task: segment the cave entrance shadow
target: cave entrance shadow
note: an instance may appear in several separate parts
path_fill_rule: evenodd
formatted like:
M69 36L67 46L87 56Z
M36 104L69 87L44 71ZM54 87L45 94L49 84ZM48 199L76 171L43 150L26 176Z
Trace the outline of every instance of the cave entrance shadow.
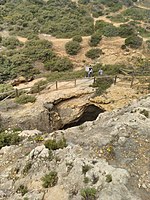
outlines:
M93 121L96 120L96 119L100 113L104 113L106 111L94 105L88 105L84 110L81 116L73 121L69 123L64 125L63 128L60 128L64 130L65 129L81 125L82 124L85 122L89 121Z

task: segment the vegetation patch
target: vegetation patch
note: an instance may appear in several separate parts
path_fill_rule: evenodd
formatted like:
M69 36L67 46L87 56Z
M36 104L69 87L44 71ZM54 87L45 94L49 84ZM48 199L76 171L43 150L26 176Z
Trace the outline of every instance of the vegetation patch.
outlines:
M23 42L22 44L16 37L6 37L4 38L3 36L1 43L1 45L9 49L13 49L17 47L22 47L23 46Z
M102 95L105 91L106 93L106 90L110 87L113 82L113 79L112 78L100 77L101 78L97 78L95 82L96 83L93 83L92 87L97 87L96 92L95 96L96 95L97 96Z
M57 184L58 180L57 172L55 171L51 171L51 172L47 174L43 177L42 176L43 186L44 188L53 187Z
M85 56L89 58L94 59L99 58L102 53L102 50L98 48L92 48L94 49L90 49L90 50L86 52Z
M106 177L106 182L108 183L112 182L112 178L111 174L107 174Z
M51 71L52 72L56 71L57 72L62 72L70 70L72 70L73 66L72 62L68 59L70 58L65 57L59 58L61 57L55 57L55 58L50 60L50 61L45 62L44 66L46 69Z
M22 185L21 184L17 190L17 193L21 193L22 197L23 196L27 193L28 193L28 188L26 186Z
M86 174L92 167L89 165L83 165L82 168L82 172L85 176Z
M143 41L143 39L141 37L134 35L129 37L125 40L125 45L130 47L133 48L137 49L138 48L142 45Z
M56 141L55 139L51 140L52 139L47 140L44 145L46 145L44 146L50 150L62 149L66 147L67 145L66 140L67 139L63 138L60 140Z
M94 188L84 188L86 189L82 189L80 192L81 196L82 196L82 200L96 200L96 196L97 190Z
M81 41L82 43L82 39L81 35L77 35L73 37L72 40L80 43Z
M92 47L96 47L98 45L102 38L102 35L99 33L98 32L94 33L91 37L90 42L89 40L89 45Z
M79 43L80 42L74 41L70 41L66 43L65 47L67 54L72 55L77 55L79 52L81 48L81 47Z
M144 109L144 111L143 109L140 113L146 117L147 119L149 116L149 111L148 111Z
M0 132L0 149L5 146L16 145L18 145L22 140L22 139L18 134L17 132L10 131L6 131L4 132Z
M32 166L32 163L31 162L27 162L23 170L23 174L25 175L28 174L28 173Z
M31 90L30 88L30 93L33 93L31 94L36 93L37 93L41 91L46 88L47 84L46 86L47 82L46 80L42 80L37 82L32 86Z
M31 95L24 94L18 97L16 97L15 101L17 102L15 103L21 104L25 104L31 102L29 103L34 103L36 101L36 97Z

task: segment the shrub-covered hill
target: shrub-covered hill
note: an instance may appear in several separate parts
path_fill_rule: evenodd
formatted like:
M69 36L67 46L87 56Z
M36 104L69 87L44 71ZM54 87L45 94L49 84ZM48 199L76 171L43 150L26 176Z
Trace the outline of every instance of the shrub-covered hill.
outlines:
M88 12L82 7L78 7L75 2L73 2L70 0L50 0L46 2L42 0L31 0L19 1L7 0L2 4L1 2L0 9L0 30L7 29L13 34L16 34L27 37L31 36L31 34L40 32L45 33L51 34L57 37L71 37L77 34L86 35L90 35L93 31L94 27L93 24L93 20Z
M31 37L31 34L42 32L43 33L47 33L57 37L71 37L77 34L86 35L90 35L94 32L94 27L93 20L90 14L92 13L95 18L106 13L115 12L122 8L123 5L132 6L134 0L79 0L78 3L74 2L70 0L50 0L46 1L42 0L22 0L18 1L12 0L0 0L0 28L1 30L5 29L9 30L12 34L16 34L22 36Z
M130 40L138 34L143 37L149 37L150 33L148 22L150 11L145 9L139 8L134 5L135 0L67 0L0 0L0 83L17 77L22 75L30 79L34 74L39 73L38 68L35 63L41 63L43 71L47 70L59 72L72 69L73 65L68 58L62 56L66 56L72 59L73 62L78 60L79 65L89 61L94 62L97 57L88 58L86 53L93 47L97 47L99 52L101 49L100 42L102 43L104 38L119 37L126 38L130 37L125 46L131 47L142 48L143 41L138 36L134 42ZM55 40L55 39L61 38L64 42L64 38L73 38L73 41L67 40L71 42L69 48L71 48L68 53L68 46L63 43L60 44L61 47L66 46L64 53L62 48L55 46ZM54 45L46 41L39 40L39 37L45 33L54 37L54 40L50 40ZM26 41L21 42L16 38L23 37ZM124 43L119 43L119 52ZM82 36L88 36L87 43ZM102 58L99 54L97 59ZM79 54L79 57L75 57L76 54ZM108 47L108 52L103 52L110 54ZM107 62L103 64L112 64ZM60 51L56 51L57 48Z

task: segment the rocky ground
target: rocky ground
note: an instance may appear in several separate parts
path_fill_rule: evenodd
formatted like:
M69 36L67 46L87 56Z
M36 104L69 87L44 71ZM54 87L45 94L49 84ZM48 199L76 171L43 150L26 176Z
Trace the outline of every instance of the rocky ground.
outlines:
M86 122L79 126L53 132L49 134L35 130L24 130L18 134L25 139L17 145L7 146L0 149L0 198L2 200L77 200L127 200L148 200L150 195L150 167L149 169L150 157L150 94L137 101L136 100L130 105L124 107L124 108L100 114L96 120L92 122ZM55 150L50 151L44 144L49 139L54 139L58 142L65 137L67 145L61 146ZM47 179L41 178L51 172ZM49 183L50 179L53 182Z

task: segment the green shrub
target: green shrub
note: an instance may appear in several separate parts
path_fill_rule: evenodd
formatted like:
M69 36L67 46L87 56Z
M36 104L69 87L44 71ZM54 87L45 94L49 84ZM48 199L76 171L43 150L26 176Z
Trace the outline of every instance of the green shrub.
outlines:
M94 18L98 18L98 17L103 15L103 12L100 10L96 11L94 11L93 10L92 15Z
M69 70L72 70L73 66L72 62L68 59L70 58L64 57L61 58L57 57L53 59L52 60L45 63L44 66L46 69L51 71L54 72L54 71L61 72Z
M91 166L89 165L83 165L82 168L82 172L85 176L86 174L91 168Z
M88 181L90 181L88 177L84 177L84 181L82 181L86 184L90 182Z
M31 87L30 92L30 93L34 94L32 93L37 93L41 91L46 88L47 84L46 86L47 82L46 80L42 80L37 82Z
M148 111L144 109L145 110L143 110L139 113L143 115L147 118L149 117L149 111Z
M53 171L52 171L48 174L46 174L43 178L42 176L43 186L45 188L52 187L56 185L58 181L58 179L57 172Z
M28 173L32 166L32 163L31 162L27 162L23 170L23 174L26 175Z
M17 190L17 193L21 193L22 197L23 196L27 193L28 193L28 188L26 186L22 185L21 184Z
M90 50L86 52L85 56L89 58L94 59L99 58L102 53L102 50L98 48L94 48L96 49L90 49Z
M137 49L138 48L142 45L143 41L144 40L140 37L135 35L133 35L129 37L125 40L125 45L130 47L133 48Z
M82 189L80 192L81 196L82 196L82 200L96 200L96 196L97 190L94 188L84 188L86 189Z
M36 101L36 97L31 95L24 94L22 95L18 97L16 97L15 101L17 102L15 103L21 104L25 104L29 102L34 103Z
M113 79L111 78L107 78L103 77L105 78L97 78L95 82L96 83L93 83L92 87L97 87L96 92L96 96L101 95L107 90L105 89L107 89L112 85L113 81Z
M8 48L9 49L14 49L14 48L23 46L23 42L22 44L17 38L13 37L9 37L5 38L3 37L2 41L2 45Z
M98 45L102 38L102 35L100 33L96 32L97 33L94 33L91 37L89 44L91 47L96 47Z
M79 3L82 4L86 4L90 3L90 0L79 0Z
M19 135L18 137L18 133L6 131L7 132L1 132L0 135L0 149L5 146L15 145L19 144L19 143L22 139Z
M125 38L129 36L134 34L135 30L134 29L131 25L127 24L124 24L120 25L120 26L118 30L120 38L121 37Z
M111 25L111 23L106 22L102 20L97 20L95 26L95 31L97 31L103 34L103 29L107 26Z
M108 183L112 182L112 175L111 174L107 174L106 177L106 182Z
M0 84L0 93L1 93L13 90L13 86L9 84Z
M72 40L80 43L81 41L82 43L82 39L81 35L77 35L73 37Z
M72 55L77 55L79 52L81 48L80 44L78 42L74 41L70 41L66 43L65 47L67 54Z
M104 36L109 37L115 37L119 35L118 30L118 28L112 25L111 25L104 27L103 32Z
M51 140L52 139L47 140L44 145L46 145L44 146L50 150L54 150L62 148L60 149L62 149L67 146L66 141L66 140L64 137L63 139L56 141L55 139Z

